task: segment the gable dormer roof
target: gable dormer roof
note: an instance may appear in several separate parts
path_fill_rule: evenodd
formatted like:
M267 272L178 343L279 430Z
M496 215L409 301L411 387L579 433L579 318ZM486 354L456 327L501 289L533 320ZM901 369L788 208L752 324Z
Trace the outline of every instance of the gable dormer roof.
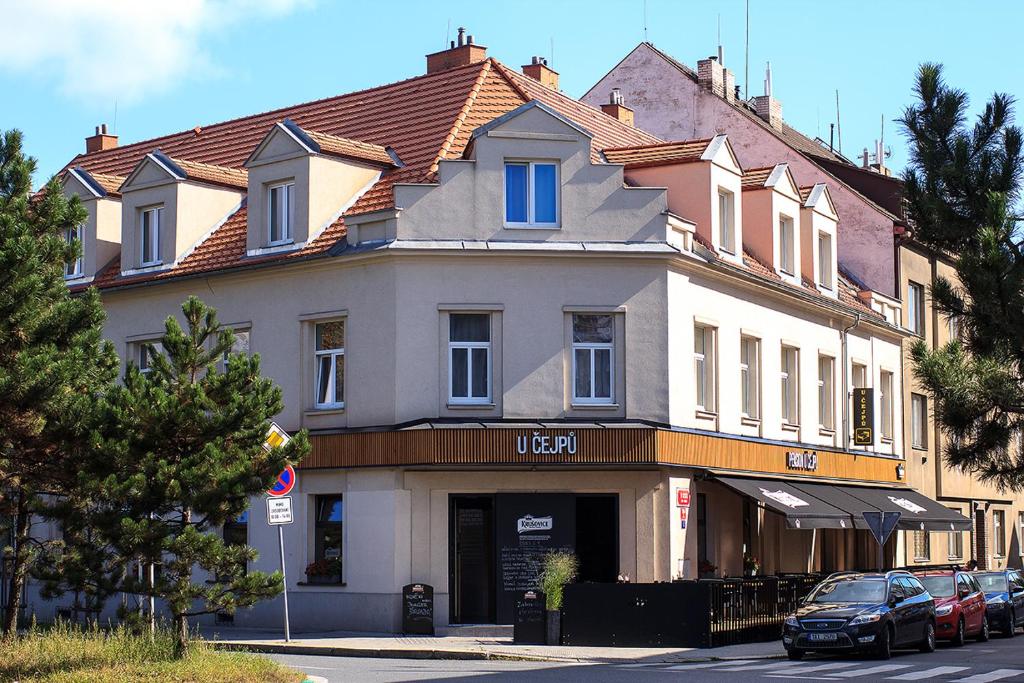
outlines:
M696 162L703 160L705 152L709 149L712 139L701 139L689 141L679 141L656 144L604 149L604 157L610 163L622 164L629 168Z
M510 111L489 121L485 124L474 128L470 136L470 143L480 137L486 135L491 131L518 117L531 109L536 109L549 115L588 138L593 139L594 135L581 125L537 99L533 99Z
M812 186L800 188L802 204L805 208L818 208L819 206L827 212L837 214L830 192L826 183L818 183Z
M116 198L120 197L119 189L125 178L121 176L97 173L91 173L80 166L67 169L65 177L73 177L96 198Z
M786 162L771 166L745 170L743 174L742 187L743 191L777 188L780 182L789 184L796 197L802 196Z
M288 117L275 123L242 165L249 166L259 157L273 137L282 133L294 142L304 153L356 160L386 167L400 168L404 165L393 148L353 139L302 128Z
M233 189L245 190L247 186L247 172L243 169L237 169L173 158L156 149L146 155L134 168L127 178L122 181L118 189L122 191L133 183L148 165L153 165L164 173L172 181L190 181L221 186Z

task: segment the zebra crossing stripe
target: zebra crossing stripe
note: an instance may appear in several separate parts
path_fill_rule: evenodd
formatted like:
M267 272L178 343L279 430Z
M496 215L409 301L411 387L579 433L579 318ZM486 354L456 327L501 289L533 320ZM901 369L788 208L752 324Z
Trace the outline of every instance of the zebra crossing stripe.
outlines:
M717 670L725 672L753 671L758 670L769 670L786 669L803 666L801 662L777 662L753 664L738 666L727 665Z
M720 660L710 662L681 664L665 667L665 670L678 670L701 669L723 666L728 667L755 663L756 660Z
M1008 669L998 669L993 671L958 679L953 683L988 683L992 681L1000 680L1013 677L1024 673L1024 670Z
M892 677L888 680L916 681L959 672L967 669L970 667L954 666L941 666L933 668L919 671L914 671Z
M814 672L834 670L843 668L847 668L859 665L857 662L830 662L821 664L805 663L800 663L796 664L791 668L786 670L786 673L802 674L810 672Z
M887 665L883 665L850 671L840 672L828 675L842 678L850 678L868 675L874 675L902 669L910 668L910 665L891 664Z

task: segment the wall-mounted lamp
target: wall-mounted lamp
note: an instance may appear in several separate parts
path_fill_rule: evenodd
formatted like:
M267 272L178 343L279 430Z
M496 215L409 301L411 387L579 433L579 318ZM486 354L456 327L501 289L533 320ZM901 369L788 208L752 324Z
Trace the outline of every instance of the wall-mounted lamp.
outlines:
M896 467L896 475L898 480L903 480L905 473L905 468L903 464L898 464Z

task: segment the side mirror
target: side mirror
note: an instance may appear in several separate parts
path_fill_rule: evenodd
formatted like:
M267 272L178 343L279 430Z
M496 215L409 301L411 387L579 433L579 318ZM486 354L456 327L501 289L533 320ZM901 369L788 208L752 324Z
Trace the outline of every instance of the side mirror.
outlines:
M898 604L898 599L895 595L891 595L888 599L887 605L891 608L895 608Z
M970 595L970 591L966 588L960 588L958 592L958 596L962 599L967 597Z

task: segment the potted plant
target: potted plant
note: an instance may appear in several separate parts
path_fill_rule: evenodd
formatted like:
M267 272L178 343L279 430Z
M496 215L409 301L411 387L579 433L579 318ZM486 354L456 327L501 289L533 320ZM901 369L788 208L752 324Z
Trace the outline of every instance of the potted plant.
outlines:
M318 560L309 564L306 568L305 572L309 583L326 584L335 584L340 583L342 567L342 563L340 558L327 558Z
M756 557L749 553L744 555L743 562L745 575L749 577L756 577L761 568L760 562Z
M700 560L698 567L699 578L710 578L714 576L718 568L708 560Z
M552 552L545 556L540 579L541 587L546 597L546 644L551 645L560 645L561 633L561 610L563 602L563 592L565 586L575 580L579 565L577 557L573 553L565 552Z

